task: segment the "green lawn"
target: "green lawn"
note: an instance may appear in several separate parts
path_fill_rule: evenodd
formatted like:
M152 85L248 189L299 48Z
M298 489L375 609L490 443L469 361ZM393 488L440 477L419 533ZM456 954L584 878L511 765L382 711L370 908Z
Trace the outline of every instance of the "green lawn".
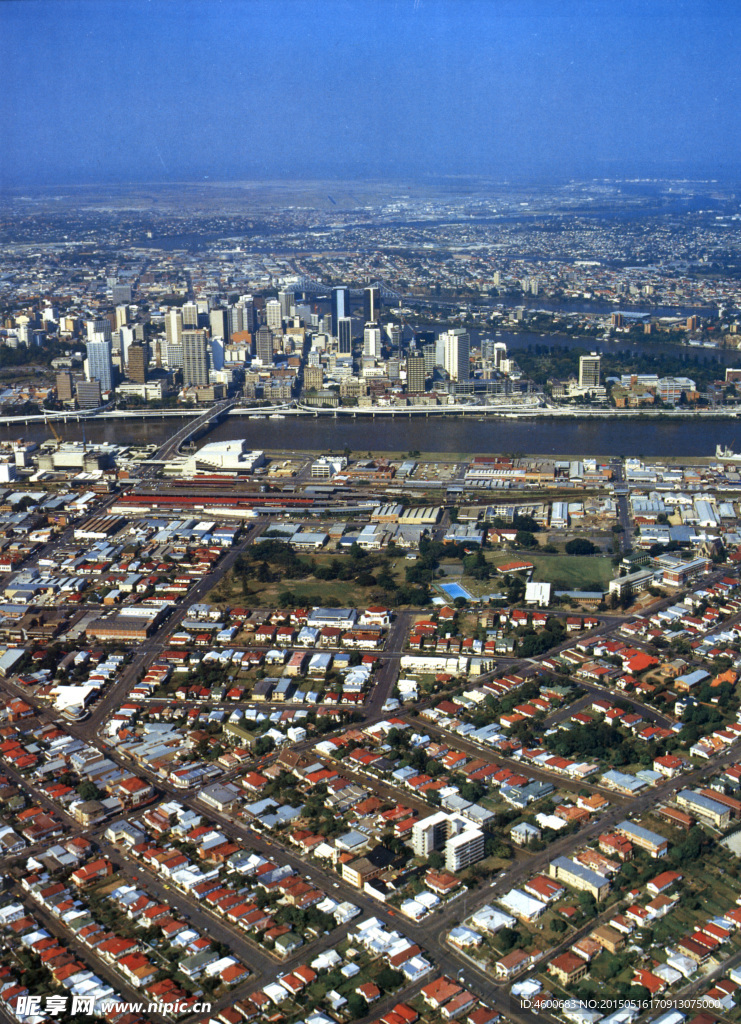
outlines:
M533 579L552 583L557 589L580 590L605 590L613 576L614 569L610 557L595 555L590 556L550 555L527 552L497 553L494 560L496 564L520 559L532 563L535 567Z

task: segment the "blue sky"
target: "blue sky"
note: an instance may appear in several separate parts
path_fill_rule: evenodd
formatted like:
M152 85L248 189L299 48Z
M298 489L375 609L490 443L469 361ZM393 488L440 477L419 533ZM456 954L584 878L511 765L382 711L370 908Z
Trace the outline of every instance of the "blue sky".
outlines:
M737 178L741 151L741 94L737 52L741 5L733 0L310 0L5 0L0 6L4 67L0 95L0 185L261 178L374 178L427 180L449 175L549 181L572 177L662 175Z

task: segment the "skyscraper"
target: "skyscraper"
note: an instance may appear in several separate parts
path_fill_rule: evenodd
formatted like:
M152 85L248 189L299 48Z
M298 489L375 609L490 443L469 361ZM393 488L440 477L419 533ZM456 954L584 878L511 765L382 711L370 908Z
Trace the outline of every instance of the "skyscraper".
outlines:
M501 366L503 361L507 359L507 347L505 342L495 342L493 348L493 359L495 368L499 369Z
M265 326L261 326L257 332L256 339L256 355L263 365L270 365L273 361L273 334L269 327Z
M578 384L580 388L595 388L600 386L600 372L601 358L597 352L591 352L590 354L581 356L579 362L579 377Z
M165 328L166 340L168 344L181 344L182 340L183 319L181 310L177 309L170 309L165 316Z
M282 329L282 312L280 302L276 299L269 299L265 306L267 326L272 330L279 331Z
M138 344L132 344L128 350L128 356L126 366L127 376L133 382L142 384L147 382L147 354L145 346Z
M209 382L209 374L206 331L197 329L195 330L183 330L182 335L183 369L183 381L185 386L206 386Z
M364 342L363 355L379 359L381 354L381 334L380 327L375 323L366 323L364 330Z
M87 339L91 341L100 339L101 334L105 340L111 341L112 337L112 330L111 321L106 317L102 317L92 320L85 321Z
M278 293L278 300L280 304L282 317L284 319L288 319L294 304L294 292L287 290L280 290Z
M111 391L113 383L112 345L110 339L106 339L102 332L93 340L88 340L86 344L87 350L87 363L86 376L87 380L96 380L100 383L101 391Z
M423 355L410 355L407 359L407 391L415 393L423 392L425 389L425 360Z
M132 290L130 285L116 283L111 286L111 298L114 304L118 304L123 302L127 303L131 301L132 295Z
M466 381L470 379L470 339L468 333L463 328L454 328L442 335L443 343L443 366L453 381Z
M229 321L228 310L221 308L216 308L211 310L209 315L210 327L212 338L221 338L225 340L229 340Z
M336 327L338 342L339 354L352 354L352 318L349 316L342 316L338 321Z
M369 286L364 289L363 304L364 320L367 322L374 322L379 320L381 307L381 292L379 287L375 286Z
M118 337L119 341L118 348L121 353L122 359L122 368L126 365L128 358L128 351L131 346L137 339L133 327L123 326L118 332Z
M198 306L196 302L188 302L183 304L181 314L182 312L182 324L184 329L189 328L194 329L198 327Z
M57 397L60 402L68 402L72 400L73 396L73 380L71 372L67 370L63 370L56 374L56 385Z
M333 330L337 332L339 322L341 318L346 318L350 316L350 293L349 288L342 286L332 288L331 299L331 309Z
M241 311L241 327L238 329L248 331L254 335L257 330L257 313L254 305L254 301L252 295L246 295L241 297L237 305Z
M182 368L184 364L183 359L183 347L182 343L172 342L165 341L164 348L164 356L166 365L168 369L175 369Z

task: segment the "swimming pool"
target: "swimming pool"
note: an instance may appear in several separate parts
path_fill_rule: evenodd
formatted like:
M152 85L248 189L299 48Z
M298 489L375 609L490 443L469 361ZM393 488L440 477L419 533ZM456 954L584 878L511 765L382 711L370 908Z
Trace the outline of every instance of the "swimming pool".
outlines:
M442 590L453 600L459 597L461 597L468 601L472 601L477 600L463 587L457 583L444 583L439 585L441 590Z

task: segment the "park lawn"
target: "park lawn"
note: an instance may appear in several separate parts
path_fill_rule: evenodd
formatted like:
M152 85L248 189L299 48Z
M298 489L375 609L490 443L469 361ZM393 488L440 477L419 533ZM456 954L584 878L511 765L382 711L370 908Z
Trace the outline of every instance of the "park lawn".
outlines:
M539 581L552 583L558 589L579 590L606 590L613 576L614 568L610 557L597 555L549 555L528 551L518 552L496 553L492 560L497 565L518 560L529 562L534 565L533 578Z

